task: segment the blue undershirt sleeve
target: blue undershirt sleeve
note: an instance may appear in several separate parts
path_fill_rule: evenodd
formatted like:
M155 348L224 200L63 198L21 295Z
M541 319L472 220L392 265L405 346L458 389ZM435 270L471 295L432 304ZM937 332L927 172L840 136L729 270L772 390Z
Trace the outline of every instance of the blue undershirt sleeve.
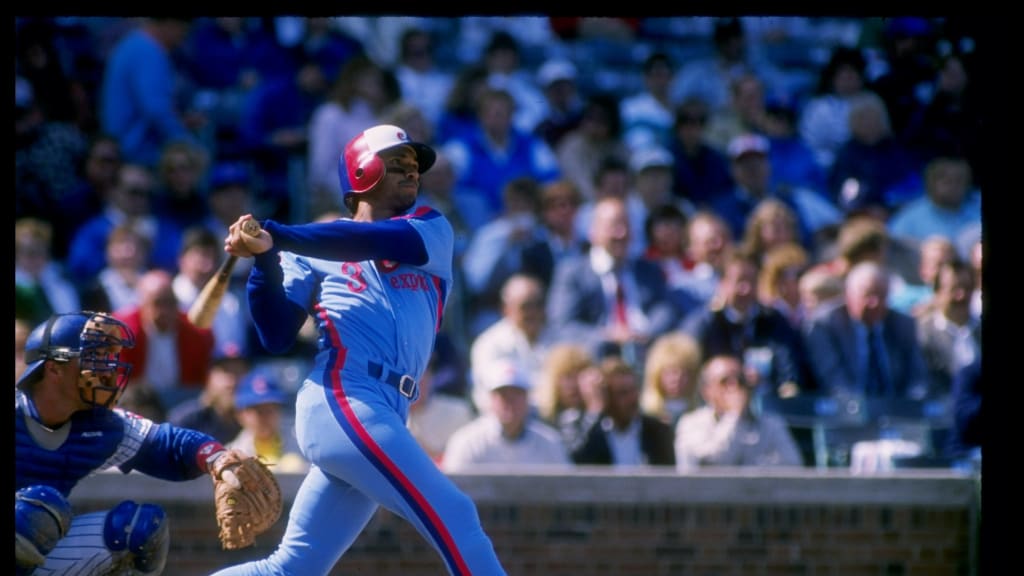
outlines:
M417 266L424 265L429 259L422 237L406 219L391 219L377 222L360 222L349 220L338 220L330 222L295 225L282 225L270 220L264 222L264 228L273 236L275 248L292 252L304 256L336 261L390 260Z
M287 297L283 284L283 273L279 261L280 256L275 237L275 248L254 257L254 264L247 282L247 290L251 315L261 343L268 352L275 354L286 352L294 343L299 332L307 317L307 312Z

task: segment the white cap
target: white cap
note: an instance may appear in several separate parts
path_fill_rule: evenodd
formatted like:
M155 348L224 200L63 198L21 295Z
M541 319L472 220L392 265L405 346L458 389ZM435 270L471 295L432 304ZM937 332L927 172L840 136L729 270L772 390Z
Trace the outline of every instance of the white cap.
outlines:
M561 80L575 81L577 77L577 70L574 64L570 61L558 59L560 60L550 60L544 63L540 68L537 75L538 82L542 87L546 87L555 82Z
M631 155L629 164L633 173L639 173L645 169L657 167L666 168L670 168L674 166L674 156L666 149L659 146L650 146L636 151Z
M765 137L755 134L744 134L736 137L731 140L728 146L728 154L731 159L736 159L746 154L750 153L767 154L770 148L770 143Z
M514 361L508 360L502 360L492 367L487 369L484 377L487 390L492 391L508 386L517 387L526 390L531 389L531 384L525 373Z

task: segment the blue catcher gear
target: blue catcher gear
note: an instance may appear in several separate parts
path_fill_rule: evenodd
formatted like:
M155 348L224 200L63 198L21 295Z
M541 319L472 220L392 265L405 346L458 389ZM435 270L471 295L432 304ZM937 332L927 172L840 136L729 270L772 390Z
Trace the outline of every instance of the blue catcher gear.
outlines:
M161 573L166 562L169 546L169 529L165 513L161 507L153 504L138 504L133 501L127 500L120 503L109 511L106 516L103 533L105 546L113 552L127 551L132 554L134 568L143 572L157 574Z
M65 363L77 358L80 366L79 391L83 401L90 404L110 408L116 404L127 382L131 367L128 363L119 361L122 348L134 346L134 335L124 323L105 313L89 312L54 315L33 330L26 341L25 354L26 369L15 385L23 386L39 378L46 361L53 361ZM102 392L106 394L106 400L101 400L97 395Z
M46 556L68 532L72 519L71 506L61 493L53 487L42 485L34 485L15 491L15 538L16 566L18 573L31 573L32 569L43 564Z

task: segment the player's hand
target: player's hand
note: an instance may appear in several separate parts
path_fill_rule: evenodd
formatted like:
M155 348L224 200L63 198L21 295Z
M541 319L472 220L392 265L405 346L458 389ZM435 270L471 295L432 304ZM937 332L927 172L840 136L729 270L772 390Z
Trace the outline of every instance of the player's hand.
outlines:
M255 221L250 213L242 216L233 224L229 228L229 234L225 241L225 251L230 254L241 257L249 257L266 252L273 247L273 239L271 235L260 227L255 236L243 229L252 225L245 222Z

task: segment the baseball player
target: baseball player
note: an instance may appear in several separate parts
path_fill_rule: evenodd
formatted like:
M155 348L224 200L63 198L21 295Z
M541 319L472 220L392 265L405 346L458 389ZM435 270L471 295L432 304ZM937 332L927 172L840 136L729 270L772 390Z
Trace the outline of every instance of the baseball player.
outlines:
M157 505L124 500L111 509L74 516L67 498L80 479L100 470L115 467L126 473L133 470L172 482L192 479L207 473L219 474L216 462L228 453L214 438L202 433L153 421L115 407L127 381L131 366L119 359L122 348L134 346L134 336L124 323L105 313L83 312L54 315L30 332L25 349L26 368L16 383L15 402L15 528L16 574L93 576L113 574L160 574L164 567L170 542L164 510Z
M296 398L296 433L301 449L312 465L294 500L283 542L269 558L222 570L215 576L289 574L326 575L350 546L380 506L406 518L437 551L451 575L505 575L488 536L483 532L475 504L442 472L405 427L410 404L418 397L417 383L427 366L452 282L453 230L447 218L428 206L412 210L417 199L420 175L434 164L435 152L424 144L410 141L403 128L380 124L364 131L347 144L338 162L344 200L353 217L324 223L284 225L268 220L257 237L244 237L241 228L247 214L232 225L225 243L227 252L256 259L247 284L250 306L262 344L274 354L288 350L309 313L318 321L319 353Z

